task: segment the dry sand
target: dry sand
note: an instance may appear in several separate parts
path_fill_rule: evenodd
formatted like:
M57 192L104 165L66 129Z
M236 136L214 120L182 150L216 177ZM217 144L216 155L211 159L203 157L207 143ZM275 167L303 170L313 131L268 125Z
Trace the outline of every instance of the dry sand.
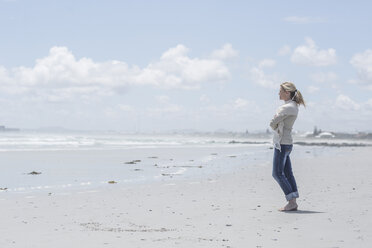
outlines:
M188 247L372 247L372 193L372 149L368 147L353 148L345 146L341 157L327 156L297 159L293 159L293 166L299 189L299 211L286 213L276 211L285 204L285 198L278 185L271 176L271 161L244 168L231 174L215 174L198 181L192 180L177 180L170 182L135 185L113 184L108 187L101 187L94 191L70 191L55 193L18 194L7 192L0 192L0 247L38 248L79 247Z

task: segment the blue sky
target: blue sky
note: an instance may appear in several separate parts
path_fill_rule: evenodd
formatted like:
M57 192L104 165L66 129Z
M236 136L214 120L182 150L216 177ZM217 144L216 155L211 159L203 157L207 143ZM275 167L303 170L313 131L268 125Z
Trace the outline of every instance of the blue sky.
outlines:
M308 104L307 108L301 107L300 114L295 126L296 130L311 131L315 125L324 130L345 131L372 131L372 36L369 31L371 22L370 11L372 4L367 1L165 1L40 1L1 0L0 5L0 123L4 125L25 128L60 126L72 129L138 131L167 131L177 129L194 129L204 131L223 129L237 131L250 131L265 130L276 109L281 103L278 99L278 87L282 81L292 81L303 94Z

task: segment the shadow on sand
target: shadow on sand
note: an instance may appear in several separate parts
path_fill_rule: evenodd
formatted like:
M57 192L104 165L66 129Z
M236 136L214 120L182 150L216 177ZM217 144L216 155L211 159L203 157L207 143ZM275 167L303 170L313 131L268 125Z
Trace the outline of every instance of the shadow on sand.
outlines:
M324 212L313 211L307 210L298 210L296 211L283 211L284 213L293 214L317 214L326 213Z

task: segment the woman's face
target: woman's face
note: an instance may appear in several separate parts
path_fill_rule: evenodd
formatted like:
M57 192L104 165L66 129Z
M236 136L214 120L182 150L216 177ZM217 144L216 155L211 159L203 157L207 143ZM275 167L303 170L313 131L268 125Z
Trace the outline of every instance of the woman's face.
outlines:
M290 92L286 91L281 87L280 86L279 96L280 100L285 100L285 101L290 99Z

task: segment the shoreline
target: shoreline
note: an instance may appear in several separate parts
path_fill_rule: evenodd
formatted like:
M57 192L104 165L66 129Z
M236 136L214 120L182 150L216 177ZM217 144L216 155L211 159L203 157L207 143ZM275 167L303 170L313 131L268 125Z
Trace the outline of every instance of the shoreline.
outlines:
M198 147L170 147L119 149L93 150L33 151L18 151L4 152L0 158L0 163L6 165L2 167L2 174L0 174L0 194L5 193L27 193L35 191L42 191L46 192L63 191L104 188L109 184L134 184L138 185L160 181L169 181L182 180L186 178L198 180L212 173L225 174L246 166L254 166L254 164L272 161L272 155L273 151L271 145L253 145L210 146ZM299 146L295 144L293 155L297 158L319 156L329 153L336 156L343 148L337 147Z
M245 157L250 164L256 159L262 160L262 153L271 153L262 147L231 146L229 147L170 147L121 149L91 150L34 151L15 151L3 153L0 159L0 163L8 165L2 167L2 174L0 174L0 188L8 188L7 193L38 190L50 191L57 190L67 190L81 187L104 187L110 181L127 184L138 184L169 179L175 180L179 178L198 176L207 174L217 169L219 173L230 168L224 166L224 161ZM258 151L254 159L250 158L250 154L257 150Z

